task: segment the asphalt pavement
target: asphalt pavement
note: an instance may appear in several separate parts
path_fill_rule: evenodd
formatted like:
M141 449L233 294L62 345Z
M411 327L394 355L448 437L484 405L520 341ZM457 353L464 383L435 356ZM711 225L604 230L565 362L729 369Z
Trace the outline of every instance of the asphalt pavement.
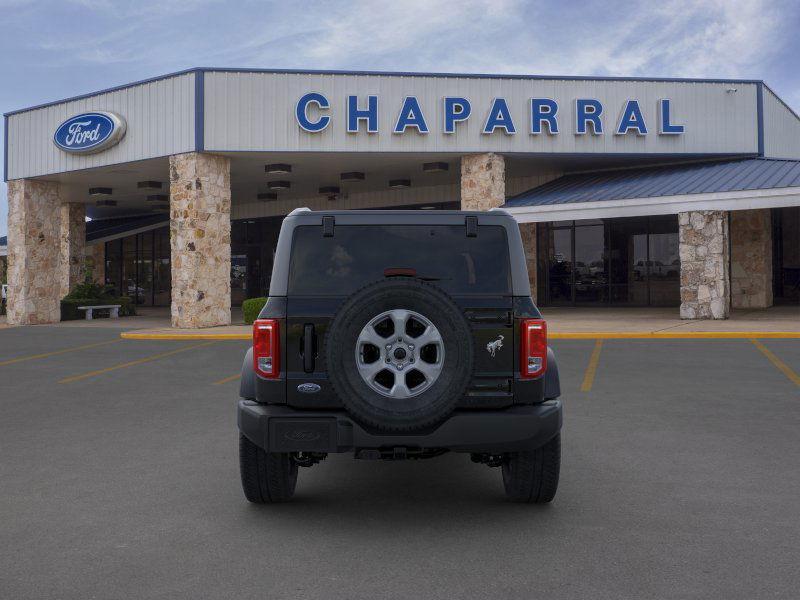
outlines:
M300 473L295 501L286 505L256 506L246 503L239 485L235 404L245 341L122 341L114 329L38 327L0 329L0 598L128 598L411 599L526 598L635 599L678 598L798 598L800 586L800 340L557 340L553 342L561 374L565 415L561 485L552 506L517 505L505 501L499 470L471 463L468 456L451 454L433 460L381 463L336 456Z

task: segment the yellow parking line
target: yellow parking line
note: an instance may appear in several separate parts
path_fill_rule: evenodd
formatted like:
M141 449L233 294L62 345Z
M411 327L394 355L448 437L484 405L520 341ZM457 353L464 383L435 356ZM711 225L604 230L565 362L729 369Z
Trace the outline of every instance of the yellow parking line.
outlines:
M766 339L800 339L800 331L768 332L759 331L739 332L724 331L718 332L668 332L664 331L614 332L562 332L548 331L548 339L567 339L571 340L594 339L749 339L753 338ZM124 339L143 340L252 340L251 332L241 333L174 333L156 332L152 333L122 332L119 336Z
M572 340L589 339L751 339L755 338L766 339L800 339L800 332L796 331L778 332L764 332L760 331L740 332L721 331L717 332L565 332L561 333L548 331L548 339L568 339Z
M62 379L58 383L70 383L91 377L107 373L116 370L146 363L173 355L213 344L213 340L204 343L193 345L135 360L105 368L73 376Z
M224 378L213 383L213 385L220 385L225 384L231 382L240 378L240 373L237 373L237 374Z
M252 340L252 333L150 333L121 332L120 337L124 339L139 340L236 340Z
M0 362L0 366L4 366L20 362L44 358L72 352L106 345L120 341L118 338L113 340L107 341L83 345L60 350L15 358Z
M591 391L598 365L603 344L603 339L598 339L595 343L584 377L580 390L583 392L587 392Z
M766 347L757 339L751 339L750 341L765 355L767 359L791 381L800 387L800 376L797 374L787 365Z

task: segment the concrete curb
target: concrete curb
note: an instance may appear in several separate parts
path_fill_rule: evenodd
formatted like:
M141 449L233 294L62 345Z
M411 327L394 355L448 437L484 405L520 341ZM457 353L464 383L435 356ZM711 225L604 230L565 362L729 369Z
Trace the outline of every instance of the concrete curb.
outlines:
M759 331L741 332L727 332L581 332L549 333L549 339L595 340L600 339L800 339L800 332L763 332ZM124 332L119 335L122 339L142 340L248 340L252 339L252 334L226 333L147 333Z

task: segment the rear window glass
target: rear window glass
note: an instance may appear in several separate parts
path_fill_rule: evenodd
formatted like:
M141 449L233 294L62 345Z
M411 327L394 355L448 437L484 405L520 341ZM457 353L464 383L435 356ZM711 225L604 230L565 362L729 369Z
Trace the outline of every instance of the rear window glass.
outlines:
M348 295L366 284L384 279L386 269L414 269L417 277L433 281L450 294L510 294L510 271L507 241L504 228L500 226L479 226L477 237L467 237L464 226L428 226L406 225L366 226L337 226L333 237L322 237L322 226L302 226L295 229L289 280L289 293L295 295Z

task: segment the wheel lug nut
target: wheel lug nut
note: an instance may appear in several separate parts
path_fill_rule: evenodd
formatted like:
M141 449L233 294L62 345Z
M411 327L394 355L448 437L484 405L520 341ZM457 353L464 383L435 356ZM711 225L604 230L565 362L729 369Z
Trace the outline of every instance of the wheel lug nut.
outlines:
M414 363L414 358L410 358L409 362L412 363Z
M386 344L385 348L388 350L390 350L392 346L391 344Z
M386 358L385 361L387 364L391 362L391 359L390 358Z
M409 345L408 348L413 351L414 349L414 345Z

